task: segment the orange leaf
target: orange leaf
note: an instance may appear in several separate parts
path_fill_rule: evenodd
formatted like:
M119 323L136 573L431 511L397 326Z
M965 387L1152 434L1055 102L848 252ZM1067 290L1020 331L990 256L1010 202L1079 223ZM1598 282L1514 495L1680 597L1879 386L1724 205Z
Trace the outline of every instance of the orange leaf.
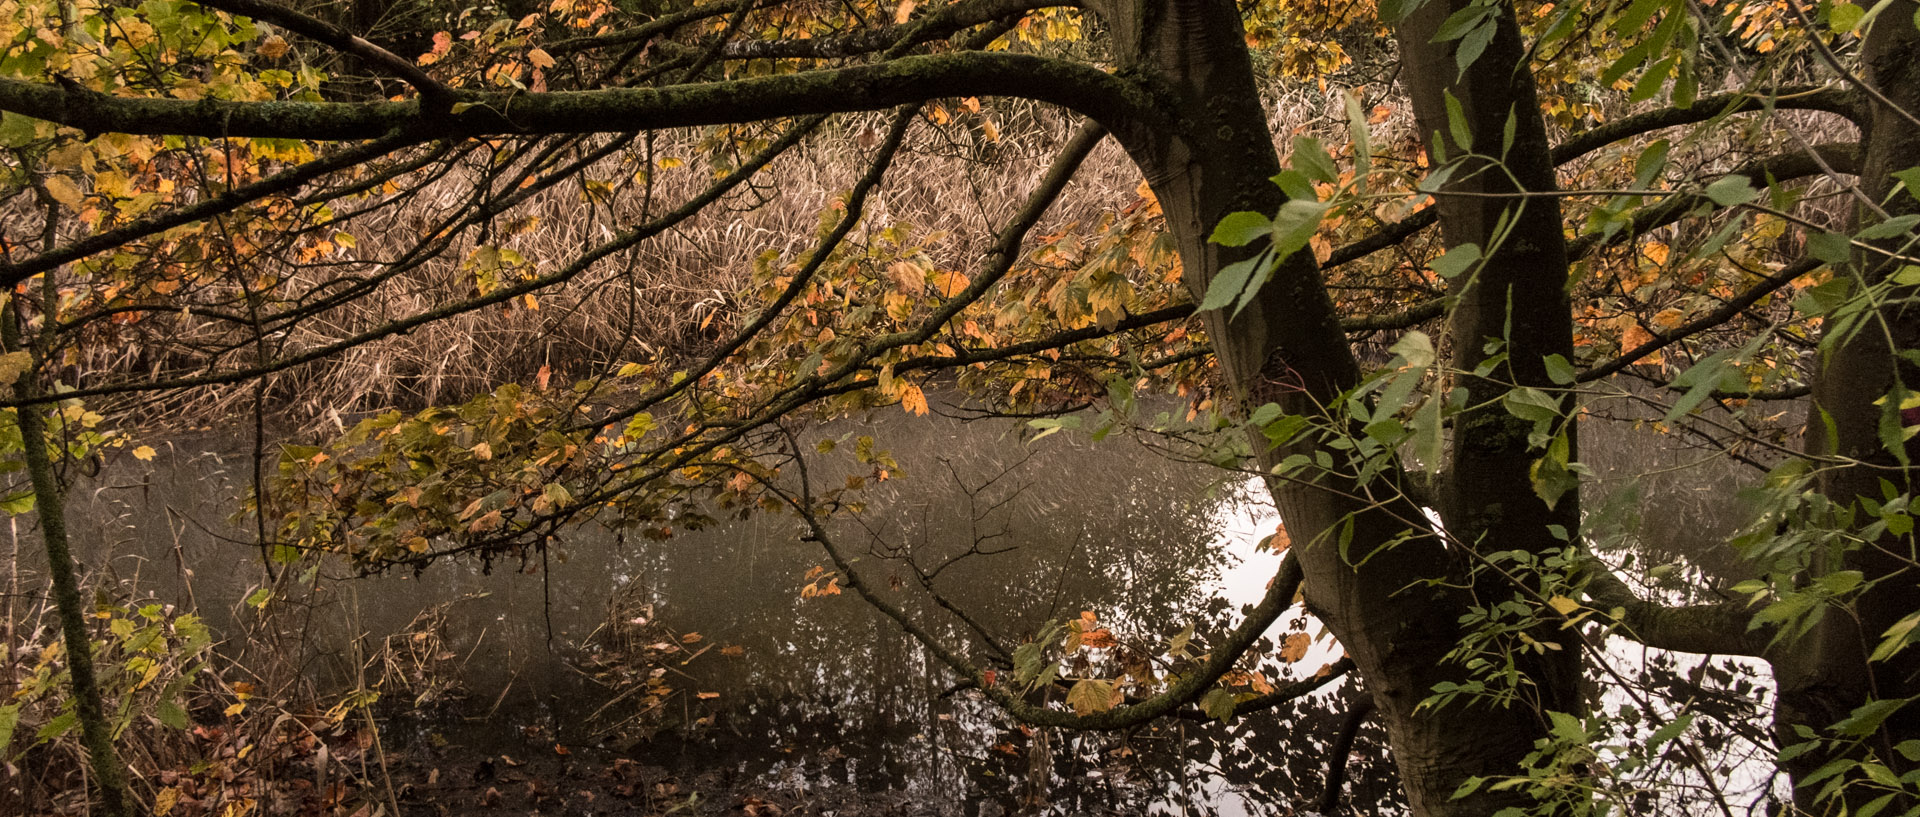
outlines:
M1302 659L1306 654L1312 642L1311 637L1303 633L1296 633L1288 636L1280 652L1281 659L1287 663L1293 663Z

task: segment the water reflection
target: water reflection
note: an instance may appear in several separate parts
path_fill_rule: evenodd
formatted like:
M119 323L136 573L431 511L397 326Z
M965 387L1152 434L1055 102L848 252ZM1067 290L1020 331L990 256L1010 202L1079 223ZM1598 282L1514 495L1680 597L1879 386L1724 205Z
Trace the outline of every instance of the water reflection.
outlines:
M776 790L843 789L911 798L938 814L1295 814L1311 807L1322 793L1329 747L1351 708L1352 692L1342 684L1286 708L1232 724L1176 719L1116 736L1023 730L965 691L914 642L851 594L802 599L803 575L827 559L789 517L764 514L657 543L584 528L562 543L547 564L504 565L492 575L457 566L436 566L421 576L321 577L297 628L311 636L313 676L336 688L360 680L385 683L399 719L396 740L450 741L488 752L525 755L530 742L595 746L667 769L714 770ZM845 424L814 431L812 437L875 433L908 475L867 489L865 513L835 521L837 537L863 554L858 567L933 629L984 656L983 639L929 602L909 564L940 570L933 587L1008 649L1052 621L1090 609L1122 637L1154 642L1192 622L1202 634L1220 632L1262 593L1278 558L1252 549L1275 523L1246 486L1210 466L1172 461L1124 439L1094 443L1060 434L1029 444L1008 424L906 418L889 412L868 425ZM245 483L245 446L228 440L180 438L142 472L116 474L76 494L75 511L96 547L91 560L183 605L197 604L226 633L243 631L230 606L260 580L249 532L227 524L228 501ZM608 630L636 620L688 640L676 655L697 657L664 667L679 694L649 720L663 729L621 730L643 698L616 699L607 679L590 676ZM1367 728L1352 755L1348 809L1373 815L1403 809L1376 730ZM431 630L431 646L418 659L458 685L412 688L405 673L363 663L385 637ZM1294 664L1266 663L1270 680L1311 673L1324 662L1318 652ZM842 464L823 456L815 466L821 480L841 479ZM1312 624L1296 613L1276 626L1311 632Z

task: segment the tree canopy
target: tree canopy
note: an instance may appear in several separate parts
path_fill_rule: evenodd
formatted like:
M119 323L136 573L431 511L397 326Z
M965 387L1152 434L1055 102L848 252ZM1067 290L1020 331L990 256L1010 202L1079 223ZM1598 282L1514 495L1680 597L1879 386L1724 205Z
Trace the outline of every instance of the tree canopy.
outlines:
M1606 639L1768 662L1777 688L1773 733L1746 732L1792 778L1789 808L1818 813L1920 812L1912 517L1916 352L1914 225L1920 224L1920 36L1915 3L1443 0L1348 3L1179 0L621 3L576 0L530 5L13 0L0 15L0 167L6 195L0 366L13 383L6 445L32 479L8 504L38 514L49 547L79 712L108 814L130 808L85 658L91 651L63 533L59 463L134 441L120 431L187 399L265 410L298 401L329 364L415 333L470 332L596 299L621 321L579 331L584 354L476 394L442 393L434 354L379 373L411 397L334 408L340 434L326 445L287 445L252 477L259 548L277 565L322 553L374 571L456 557L528 558L586 519L655 537L748 509L798 516L843 585L893 617L976 692L1031 724L1112 730L1192 707L1228 719L1328 681L1276 688L1241 671L1246 651L1299 594L1337 640L1384 728L1416 815L1631 811L1670 763L1699 778L1729 814L1689 700L1605 706L1591 685L1616 680ZM808 439L802 420L890 406L925 414L944 392L984 414L1026 416L1037 433L1147 433L1266 479L1291 546L1264 599L1202 653L1169 644L1167 667L1059 679L1061 657L1101 639L1073 621L1013 645L985 631L951 644L871 577L825 523L898 468L874 442ZM1649 427L1749 467L1741 524L1663 532L1739 575L1633 583L1618 548L1662 496L1598 495L1578 432L1608 422ZM960 187L899 170L930 137L977 163L1025 168L936 224L914 224L870 207L886 186ZM1145 181L1122 208L1064 221L1050 210L1110 141ZM846 173L839 196L804 208L818 219L761 219L783 171L812 154ZM863 475L842 485L810 479L808 465L845 444ZM666 271L657 246L693 244L713 268ZM1154 392L1180 394L1191 409L1153 417Z

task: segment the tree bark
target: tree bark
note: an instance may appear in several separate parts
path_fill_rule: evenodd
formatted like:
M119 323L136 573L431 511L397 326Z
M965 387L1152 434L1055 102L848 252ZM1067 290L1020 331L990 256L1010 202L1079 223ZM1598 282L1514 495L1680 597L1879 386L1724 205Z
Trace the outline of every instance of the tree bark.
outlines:
M1886 629L1915 609L1912 537L1889 535L1821 570L1860 570L1869 584L1846 610L1830 610L1813 630L1779 653L1773 662L1780 697L1775 723L1782 747L1802 743L1801 729L1829 736L1831 727L1867 701L1898 699L1920 693L1920 649L1910 647L1885 661L1868 661ZM1871 521L1863 503L1884 501L1883 482L1910 496L1917 488L1911 463L1920 457L1920 440L1907 441L1904 464L1880 437L1886 398L1902 385L1909 390L1920 387L1920 368L1898 355L1920 349L1920 309L1912 304L1920 289L1907 285L1888 293L1874 317L1856 330L1824 339L1807 430L1807 453L1840 457L1859 464L1823 468L1817 481L1822 494L1838 506L1854 509L1856 525ZM1861 79L1868 90L1862 132L1857 225L1864 227L1888 218L1920 212L1913 190L1897 192L1895 173L1920 163L1920 35L1911 21L1920 6L1911 0L1895 0L1872 26L1860 53ZM1920 738L1920 707L1910 704L1891 715L1863 744L1837 752L1808 752L1783 765L1798 780L1836 758L1872 756L1901 775L1917 767L1892 748L1900 742ZM1855 292L1884 284L1901 263L1863 251L1842 274L1854 277ZM1883 793L1862 788L1845 792L1841 799L1854 809ZM1796 804L1810 811L1817 806L1818 787L1795 788ZM1911 253L1910 234L1879 242L1887 251Z
M48 561L53 601L60 623L82 742L86 749L101 813L107 817L129 817L133 806L98 687L83 598L80 592L66 527L64 492L55 474L47 449L58 442L50 438L42 406L25 406L16 410L26 467L34 493L34 507ZM16 308L10 303L0 308L0 345L7 351L22 351ZM22 374L13 387L16 396L23 400L37 396L33 380L37 365Z

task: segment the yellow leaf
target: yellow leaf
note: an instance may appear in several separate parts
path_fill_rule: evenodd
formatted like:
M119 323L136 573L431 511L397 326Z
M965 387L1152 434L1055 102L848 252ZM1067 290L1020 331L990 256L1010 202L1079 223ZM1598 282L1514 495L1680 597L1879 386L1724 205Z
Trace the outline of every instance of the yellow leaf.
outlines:
M235 716L241 714L246 708L245 702L237 702L225 708L224 714L229 717Z
M63 176L55 175L46 177L44 184L49 194L61 204L74 209L79 209L84 203L85 194L70 180Z
M155 796L152 809L155 817L168 817L177 805L181 792L179 788L170 786L158 792Z
M1072 707L1076 714L1083 716L1106 711L1111 709L1114 686L1106 681L1091 679L1082 679L1069 689L1066 698L1068 705Z
M929 406L922 390L916 385L908 383L901 387L901 404L904 409L913 414L923 416L929 413Z
M10 384L16 380L31 367L31 355L23 350L0 355L0 383Z
M1579 603L1571 598L1563 596L1554 596L1548 600L1547 604L1554 610L1562 615L1568 615L1572 613L1580 607Z
M143 461L150 461L155 457L156 451L150 446L142 445L133 449L132 454L136 459Z

